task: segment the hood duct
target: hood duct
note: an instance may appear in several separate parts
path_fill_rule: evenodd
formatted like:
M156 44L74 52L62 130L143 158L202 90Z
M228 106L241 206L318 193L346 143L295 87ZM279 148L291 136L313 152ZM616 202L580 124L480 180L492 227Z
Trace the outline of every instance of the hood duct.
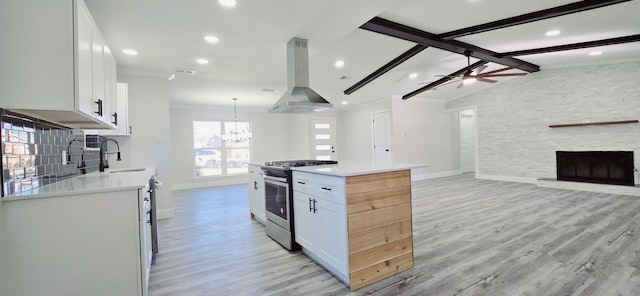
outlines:
M269 111L271 113L309 113L322 111L333 107L333 105L309 87L309 66L308 43L306 39L296 38L292 38L287 44L287 66L288 88L284 94Z

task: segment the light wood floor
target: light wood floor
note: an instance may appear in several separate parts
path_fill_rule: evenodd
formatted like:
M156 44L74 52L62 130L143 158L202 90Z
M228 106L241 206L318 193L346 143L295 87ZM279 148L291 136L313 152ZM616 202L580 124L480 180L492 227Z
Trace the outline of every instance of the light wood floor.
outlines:
M346 286L299 252L288 252L266 236L262 225L249 219L247 186L238 186L174 192L175 217L159 223L160 254L151 270L150 295L439 295L640 295L640 197L623 196L545 188L527 184L476 180L470 174L413 183L414 268L390 278L350 293Z

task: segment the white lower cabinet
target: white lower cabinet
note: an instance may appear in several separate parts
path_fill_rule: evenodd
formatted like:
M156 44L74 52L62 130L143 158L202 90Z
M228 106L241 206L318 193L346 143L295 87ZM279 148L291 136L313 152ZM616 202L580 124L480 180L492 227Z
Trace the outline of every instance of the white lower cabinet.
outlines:
M24 296L39 295L123 295L146 296L151 260L151 238L150 225L147 221L149 216L149 201L145 199L147 188L128 190L39 198L2 202L0 209L0 225L12 225L12 227L0 227L2 234L0 245L2 252L11 256L2 257L0 285L0 295Z
M142 276L142 296L147 295L150 272L153 257L151 231L151 205L148 187L144 194L144 198L139 198L140 206L139 204L140 211L139 216L140 238L140 247Z
M303 173L293 172L293 183L304 182L302 189L294 185L294 221L296 242L300 244L310 256L347 283L349 282L348 251L347 211L344 194L344 178L336 178L330 180L334 187L329 190L324 176ZM328 198L322 191L331 191L330 197L337 193L342 198ZM313 195L308 193L313 191ZM297 191L303 190L308 192Z
M260 166L256 165L249 165L249 176L248 180L249 196L249 201L250 211L253 218L262 224L266 224L266 218L265 213L266 209L265 200L265 196L264 179L262 170Z

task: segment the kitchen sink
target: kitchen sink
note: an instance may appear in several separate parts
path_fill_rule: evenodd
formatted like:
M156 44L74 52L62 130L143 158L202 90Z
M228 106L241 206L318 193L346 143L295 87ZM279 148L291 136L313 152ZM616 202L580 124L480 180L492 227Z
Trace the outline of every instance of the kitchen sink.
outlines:
M135 168L131 169L122 169L118 170L110 171L110 173L115 173L132 172L137 172L146 170L146 168Z

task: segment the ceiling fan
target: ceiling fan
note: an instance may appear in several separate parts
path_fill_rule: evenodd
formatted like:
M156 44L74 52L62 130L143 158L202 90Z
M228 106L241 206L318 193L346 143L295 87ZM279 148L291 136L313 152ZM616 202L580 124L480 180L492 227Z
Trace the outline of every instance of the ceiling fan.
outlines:
M467 50L464 54L467 58L467 66L468 70L461 76L460 84L455 88L460 88L465 85L473 83L477 81L485 82L490 83L496 83L498 80L488 79L490 77L503 77L520 76L524 76L529 73L500 73L508 70L515 69L515 67L507 67L483 73L481 72L487 68L486 64L475 69L475 71L471 69L470 58L472 51ZM441 77L457 77L459 76L441 75L435 75ZM457 82L458 81L452 81L450 82L441 84L441 86ZM422 85L429 82L423 82Z

